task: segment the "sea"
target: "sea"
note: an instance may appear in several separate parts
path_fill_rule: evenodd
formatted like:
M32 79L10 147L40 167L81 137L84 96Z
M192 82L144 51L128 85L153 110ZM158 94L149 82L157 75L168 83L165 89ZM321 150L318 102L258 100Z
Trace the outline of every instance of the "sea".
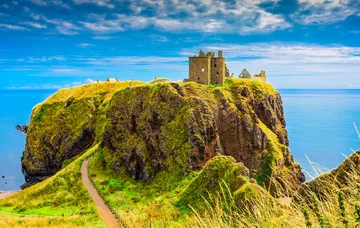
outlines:
M354 150L360 149L360 140L355 127L357 123L360 131L360 90L348 90L344 89L338 90L323 90L283 89L279 91L282 97L290 143L290 148L296 162L300 163L308 181L322 173L326 172L336 167L348 156L352 154ZM56 92L55 90L0 90L0 100L1 104L0 115L0 191L11 191L20 190L19 186L24 183L24 179L21 169L21 157L24 150L25 142L25 135L15 129L17 124L28 124L33 107L47 98L47 97Z

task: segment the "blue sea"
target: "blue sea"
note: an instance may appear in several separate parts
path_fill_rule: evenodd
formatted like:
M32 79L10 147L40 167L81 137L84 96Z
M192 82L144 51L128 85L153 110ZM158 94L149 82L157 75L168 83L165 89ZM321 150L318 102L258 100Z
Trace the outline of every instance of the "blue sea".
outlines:
M337 167L346 157L352 153L351 149L360 149L360 142L353 124L354 122L358 124L360 130L360 90L279 90L282 96L290 142L290 147L295 160L301 164L309 180L320 172L319 170L324 171ZM56 91L42 90L0 90L0 100L1 104L0 115L0 191L7 191L18 190L20 185L24 183L24 179L21 170L21 158L25 143L25 135L15 129L17 124L28 124L32 109L36 104L44 100ZM311 167L309 160L313 163ZM314 170L312 166L316 168L316 173Z

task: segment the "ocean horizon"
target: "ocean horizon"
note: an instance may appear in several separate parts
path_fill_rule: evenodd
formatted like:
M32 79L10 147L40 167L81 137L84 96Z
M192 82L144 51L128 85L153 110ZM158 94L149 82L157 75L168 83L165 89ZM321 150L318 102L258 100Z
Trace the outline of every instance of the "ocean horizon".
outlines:
M359 139L353 123L357 123L360 127L360 105L358 101L360 98L360 89L278 89L282 97L290 143L290 148L296 162L300 163L306 175L308 181L319 174L318 169L324 172L328 171L338 166L352 151L360 148L360 139ZM28 124L32 109L35 105L43 101L58 90L51 90L8 89L4 90L0 90L0 98L5 108L0 110L0 160L1 164L0 169L0 191L11 191L20 190L19 186L24 183L24 178L21 171L21 158L25 145L25 135L15 129L17 124ZM313 163L310 165L309 159ZM316 171L312 168L316 166Z

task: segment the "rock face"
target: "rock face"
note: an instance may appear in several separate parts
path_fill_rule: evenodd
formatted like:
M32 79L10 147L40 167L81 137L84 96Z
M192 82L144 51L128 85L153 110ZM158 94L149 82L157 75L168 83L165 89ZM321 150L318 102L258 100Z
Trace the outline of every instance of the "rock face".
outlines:
M58 102L48 101L34 110L27 137L27 144L23 161L23 169L27 181L43 179L59 170L63 161L77 155L93 143L101 142L107 166L118 172L126 173L136 180L150 181L159 171L167 170L177 175L185 175L194 170L200 170L208 160L217 155L231 156L238 162L242 162L249 171L249 177L254 178L261 184L269 186L274 195L281 193L289 194L290 190L297 188L304 179L300 166L294 162L289 150L281 97L270 85L261 85L255 81L239 79L228 79L226 84L218 87L204 86L194 83L177 84L173 83L158 83L153 85L128 87L107 95L94 93L88 97L79 99L73 96L67 96ZM270 176L272 180L276 185L270 185ZM67 101L72 97L71 102Z
M27 133L25 150L22 159L22 170L25 177L25 184L20 187L25 188L45 179L54 174L61 168L64 161L78 155L93 144L96 140L98 141L101 136L104 123L104 107L113 93L119 89L129 85L129 82L122 83L103 83L87 85L71 89L64 89L59 91L40 104L34 107ZM135 85L144 84L136 82Z
M28 126L26 125L18 125L16 126L16 130L17 130L21 132L26 134L28 129Z
M207 198L211 194L215 194L219 188L219 184L220 185L229 192L225 192L224 194L233 193L246 183L250 183L249 174L249 170L241 163L236 163L235 159L230 156L215 156L208 161L201 171L198 176L193 179L190 183L180 194L175 204L176 205L181 208L190 205L195 208L201 210L206 207L203 197Z

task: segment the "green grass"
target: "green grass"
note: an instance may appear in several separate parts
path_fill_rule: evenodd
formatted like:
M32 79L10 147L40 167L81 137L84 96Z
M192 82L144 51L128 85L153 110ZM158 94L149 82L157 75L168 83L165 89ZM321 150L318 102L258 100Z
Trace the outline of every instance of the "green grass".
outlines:
M272 228L285 227L309 227L322 228L335 227L339 228L354 227L360 227L360 171L359 167L360 161L360 152L356 152L336 169L329 173L320 176L314 180L303 185L299 191L294 193L294 198L291 204L280 203L279 199L272 198L264 189L260 190L258 185L250 187L249 183L242 186L239 190L243 192L244 197L241 198L241 204L236 203L239 192L234 193L227 191L230 187L223 186L221 194L215 195L209 200L204 200L207 206L206 211L193 210L193 213L187 217L186 222L187 227L199 228L216 227L267 227ZM259 194L259 189L264 197L251 197ZM251 198L246 200L245 197Z
M148 182L136 181L124 174L114 172L105 161L101 152L91 161L90 172L98 187L112 206L130 225L143 226L167 226L184 225L184 215L192 213L187 205L176 207L175 202L180 194L197 177L198 173L186 171L192 170L187 166L188 154L190 146L185 123L195 99L186 99L184 108L179 108L175 118L170 118L173 114L169 113L169 106L176 104L152 99L154 93L162 93L165 97L179 92L168 83L155 83L150 85L145 83L132 81L134 88L130 88L130 81L111 83L97 83L59 91L34 108L28 136L28 146L39 161L44 161L47 153L53 150L42 142L60 142L56 156L61 157L65 152L61 150L68 147L68 143L76 141L84 128L90 128L95 134L95 144L100 142L108 122L106 114L118 116L117 113L107 113L112 106L118 111L117 105L131 105L129 97L142 96L144 91L149 94L143 100L146 107L153 105L158 108L168 121L163 127L164 135L169 138L165 151L176 151L177 156L169 156L166 164L170 169L156 174L155 178ZM84 152L79 152L79 155L63 161L61 170L51 177L6 199L0 201L0 216L5 218L0 223L0 227L21 225L26 226L60 226L68 227L85 225L91 227L104 226L97 214L97 211L81 181L80 168L82 161L96 151L96 147ZM248 89L255 94L253 99L262 99L262 95L277 93L271 86L245 80L227 79L224 85L214 85L206 86L191 82L182 84L183 90L191 97L199 97L209 104L209 107L215 107L221 99L246 103L248 98L244 98L239 95L239 90ZM140 139L134 136L127 139L126 146L133 145L142 146ZM31 159L26 159L27 165L30 170L38 169ZM143 120L149 120L149 109L141 113ZM272 139L277 135L267 135ZM119 155L113 157L119 160ZM184 167L177 167L180 163ZM185 177L184 170L188 173ZM74 212L75 216L70 216ZM229 105L234 108L233 104Z
M48 109L49 105L45 104L41 106L40 110L34 117L34 121L36 122L40 122L42 119L42 117L46 111Z
M111 207L115 209L122 218L131 227L148 227L152 225L156 227L162 227L168 225L182 224L182 220L183 214L180 209L173 205L174 198L188 185L191 180L197 176L197 173L193 172L186 177L165 171L158 173L154 179L148 182L139 181L133 180L126 175L122 175L110 169L105 168L103 155L101 151L91 160L89 166L89 172L97 186L104 195L106 199L110 202Z
M97 145L84 153L73 162L51 177L42 182L21 191L10 197L0 200L0 216L5 219L0 220L0 227L7 227L19 222L23 225L34 226L46 226L49 222L54 225L69 227L85 226L96 227L103 227L104 225L97 213L97 209L82 183L80 169L83 160L91 155L96 149Z

